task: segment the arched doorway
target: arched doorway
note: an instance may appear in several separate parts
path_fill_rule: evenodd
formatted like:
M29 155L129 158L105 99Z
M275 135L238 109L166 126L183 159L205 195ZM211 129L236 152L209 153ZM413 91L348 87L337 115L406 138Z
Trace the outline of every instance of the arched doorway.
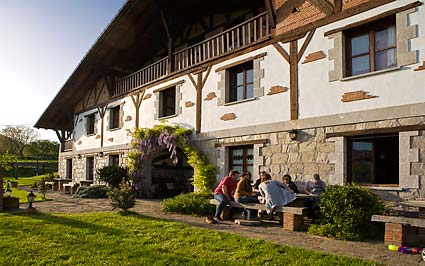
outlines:
M181 149L177 148L177 153L178 161L175 165L170 158L170 153L166 151L155 153L150 161L150 174L146 175L151 177L151 181L150 190L153 197L160 198L172 197L182 193L187 193L193 191L193 187L190 180L193 176L193 168L187 163L187 159L184 155Z

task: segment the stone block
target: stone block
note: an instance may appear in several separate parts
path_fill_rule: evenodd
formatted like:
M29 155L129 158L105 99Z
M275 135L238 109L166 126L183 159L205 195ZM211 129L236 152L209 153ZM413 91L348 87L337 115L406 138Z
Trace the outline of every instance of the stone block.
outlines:
M315 151L316 149L316 143L314 142L304 142L299 144L299 151L302 152Z
M335 144L333 143L319 143L317 146L317 151L322 152L328 153L335 152Z
M302 152L301 154L303 163L304 162L315 162L315 153L314 151L311 151L307 152Z
M293 231L299 231L303 230L304 221L304 217L301 215L297 215L290 213L283 213L283 228L284 230Z
M298 143L294 143L292 144L288 144L287 147L286 153L298 153L300 149L299 150L299 145Z
M305 163L304 166L304 173L306 174L310 174L312 175L319 172L319 168L317 164L315 163Z
M272 145L270 146L272 154L281 153L282 151L282 145L278 145L280 144L276 145Z
M289 153L288 163L297 163L301 161L300 154L298 153Z

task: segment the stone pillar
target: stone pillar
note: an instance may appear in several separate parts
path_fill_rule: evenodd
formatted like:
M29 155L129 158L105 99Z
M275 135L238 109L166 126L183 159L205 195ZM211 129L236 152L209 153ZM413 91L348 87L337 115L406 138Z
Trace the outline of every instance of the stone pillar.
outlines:
M304 221L304 216L290 213L283 213L283 229L290 231L300 231L303 229Z
M384 239L385 245L391 245L389 244L400 246L404 245L406 241L405 236L407 232L407 228L405 225L401 224L386 223L385 226L385 235Z

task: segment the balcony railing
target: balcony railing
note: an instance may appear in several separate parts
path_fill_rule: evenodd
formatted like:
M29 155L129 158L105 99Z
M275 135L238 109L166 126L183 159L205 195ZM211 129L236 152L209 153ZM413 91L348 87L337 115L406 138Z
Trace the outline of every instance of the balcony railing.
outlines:
M63 153L65 151L72 151L73 149L73 145L74 141L72 140L66 140L63 144L62 149Z
M257 43L269 38L271 34L271 29L267 11L236 26L192 46L188 47L173 54L173 71L178 72L186 69L206 62ZM122 78L116 81L114 89L113 96L121 95L134 89L143 86L172 73L168 73L168 56L132 74Z

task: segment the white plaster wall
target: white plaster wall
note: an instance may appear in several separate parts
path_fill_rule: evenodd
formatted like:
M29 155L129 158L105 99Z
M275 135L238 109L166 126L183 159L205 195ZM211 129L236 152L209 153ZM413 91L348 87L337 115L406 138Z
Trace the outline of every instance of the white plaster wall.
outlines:
M96 140L96 135L100 133L100 117L98 113L97 114L97 109L93 109L83 113L79 114L77 122L73 132L74 146L74 150L78 152L79 151L96 147L100 147L100 138ZM88 136L86 134L86 120L85 116L93 113L96 112L95 119L96 120L95 125L95 134Z
M119 145L128 143L131 141L131 137L129 135L128 130L133 129L135 125L134 118L135 120L135 108L133 103L130 97L125 97L125 98L112 102L108 105L108 109L105 115L104 124L104 129L103 146L105 147ZM121 128L109 130L109 120L110 118L109 107L114 107L118 105L121 105L123 114L121 114L122 119L121 122ZM125 121L126 116L131 116L133 120L129 121ZM112 138L112 141L108 140ZM100 131L97 133L100 134Z
M267 93L272 86L280 85L289 88L289 65L273 46L269 46L263 48L218 64L214 66L203 90L203 99L210 92L215 92L218 97L210 101L203 101L202 126L202 131L204 132L248 126L289 120L290 116L289 97L289 90L286 92L268 96ZM264 90L264 96L251 101L247 101L229 105L217 106L217 100L220 96L220 92L217 85L220 78L219 74L214 71L218 68L264 52L268 53L261 62L261 69L264 69L264 77L259 84ZM226 121L221 120L220 117L227 113L233 113L237 116L234 120Z
M304 53L304 57L313 52L321 50L326 53L326 58L305 64L300 64L299 69L299 97L300 107L299 118L305 118L365 110L423 102L425 101L425 71L412 71L416 68L425 60L424 52L425 52L425 9L423 6L419 7L417 12L410 15L409 19L411 24L420 23L419 27L418 38L412 39L411 44L411 50L419 49L419 59L417 64L407 66L395 71L387 72L380 74L363 77L351 80L328 82L328 72L333 69L333 62L328 60L328 49L333 48L333 42L324 36L324 32L337 28L365 19L395 8L411 3L416 1L408 0L400 0L352 17L317 29L315 34L310 44ZM343 103L340 99L345 92L362 90L379 97L370 99Z
M180 93L182 94L182 98L179 104L179 108L181 108L182 112L181 114L166 119L168 123L173 124L178 124L188 128L195 128L196 123L196 91L192 83L187 75L186 76L182 76L172 80L153 87L149 89L145 92L145 95L152 94L151 98L146 100L142 101L140 109L140 120L139 127L151 127L160 123L161 119L158 120L154 119L154 115L158 112L154 105L158 95L152 92L157 89L166 87L174 83L185 80L180 89ZM191 107L185 107L185 102L188 101L195 103L195 105ZM195 82L196 80L196 76L194 76Z

